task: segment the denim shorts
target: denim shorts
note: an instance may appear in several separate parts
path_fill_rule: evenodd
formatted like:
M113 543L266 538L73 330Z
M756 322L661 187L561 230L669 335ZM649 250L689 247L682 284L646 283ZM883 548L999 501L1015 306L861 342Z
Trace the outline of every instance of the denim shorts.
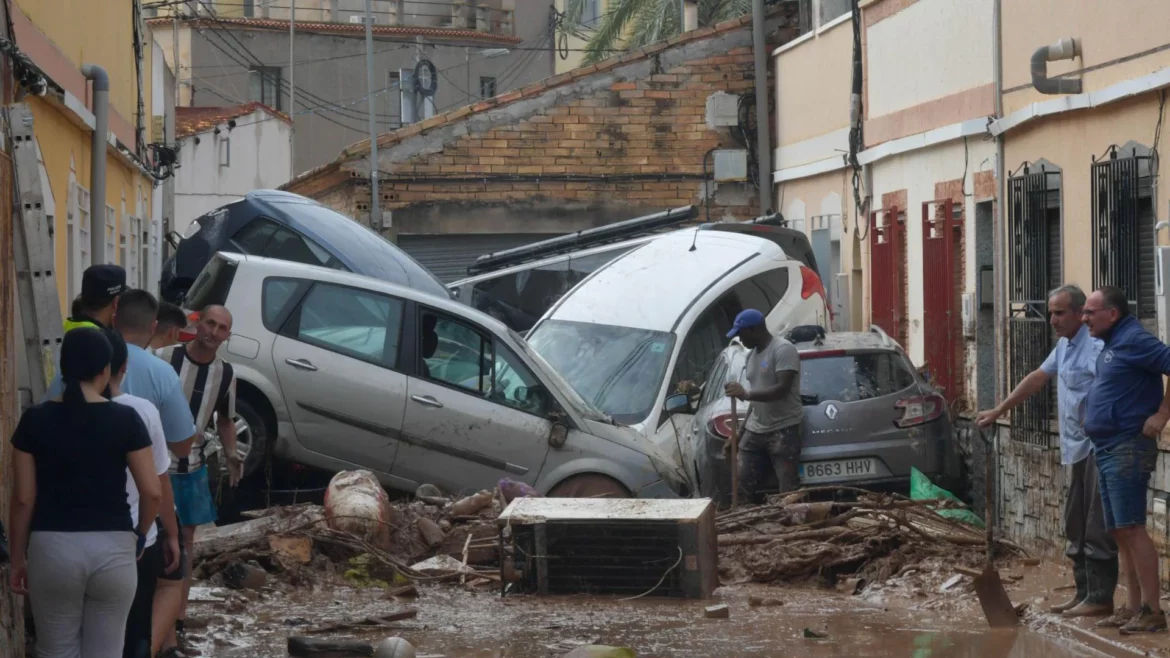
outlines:
M170 474L171 481L179 524L183 526L198 526L214 522L217 516L210 488L207 469L205 465L192 472L184 474Z
M1106 529L1110 531L1120 528L1146 526L1147 488L1151 473L1155 470L1158 451L1156 441L1140 435L1125 440L1111 448L1095 450L1099 474L1099 485Z

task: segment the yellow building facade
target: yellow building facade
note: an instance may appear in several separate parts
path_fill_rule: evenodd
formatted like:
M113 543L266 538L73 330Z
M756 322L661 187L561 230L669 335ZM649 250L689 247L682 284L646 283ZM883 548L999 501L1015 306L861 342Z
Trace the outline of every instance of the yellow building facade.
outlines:
M106 0L15 0L11 11L17 46L42 72L49 84L48 95L19 99L31 109L38 148L41 182L47 211L53 222L59 297L65 316L71 299L79 292L81 273L93 260L89 236L92 230L106 230L105 262L118 263L127 269L130 286L153 288L144 255L151 237L151 198L154 182L139 154L145 151L139 142L162 141L162 135L155 135L148 109L151 105L152 39L133 2ZM108 146L103 156L106 162L105 218L89 218L89 191L93 159L91 144L94 123L92 86L80 71L86 63L103 67L110 78Z

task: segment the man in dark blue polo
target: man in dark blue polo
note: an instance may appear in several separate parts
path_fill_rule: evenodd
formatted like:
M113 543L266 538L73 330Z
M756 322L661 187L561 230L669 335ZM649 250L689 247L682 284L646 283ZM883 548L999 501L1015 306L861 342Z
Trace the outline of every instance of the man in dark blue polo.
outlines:
M1162 377L1170 373L1170 348L1144 329L1129 312L1128 300L1120 289L1106 286L1091 294L1083 309L1083 319L1091 334L1104 342L1097 364L1097 374L1087 395L1084 428L1092 443L1097 462L1106 529L1115 537L1121 556L1128 597L1126 606L1098 626L1119 626L1123 634L1166 631L1166 618L1160 607L1158 553L1146 529L1147 486L1158 455L1157 441L1170 418L1170 398L1165 395Z

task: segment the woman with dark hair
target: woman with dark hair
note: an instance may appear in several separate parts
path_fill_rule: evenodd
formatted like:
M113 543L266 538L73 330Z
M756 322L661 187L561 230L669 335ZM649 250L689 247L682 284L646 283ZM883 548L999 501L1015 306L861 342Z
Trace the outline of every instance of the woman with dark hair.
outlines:
M101 330L84 327L67 332L63 341L60 362L65 391L62 397L38 404L23 414L11 441L14 447L14 491L11 503L11 587L16 593L29 595L37 631L38 657L119 658L122 654L125 626L137 583L136 560L144 548L147 531L157 515L162 489L154 468L148 431L134 408L110 402L102 396L110 379L111 344ZM139 491L138 529L132 524L126 489L127 466Z

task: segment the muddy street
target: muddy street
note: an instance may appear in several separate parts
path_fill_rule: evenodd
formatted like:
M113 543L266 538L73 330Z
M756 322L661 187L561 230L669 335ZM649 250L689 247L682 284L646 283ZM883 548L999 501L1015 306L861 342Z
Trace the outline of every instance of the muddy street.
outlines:
M209 624L200 634L199 647L208 658L278 658L286 655L286 636L301 634L311 625L411 608L418 610L417 618L389 627L328 635L332 638L364 639L373 643L396 634L412 642L420 656L538 658L561 656L583 643L630 647L640 656L848 656L882 658L1065 658L1102 655L1063 639L1023 629L1006 633L989 632L977 609L965 604L946 611L915 610L913 605L884 604L828 592L778 588L724 587L715 602L640 599L630 602L600 597L500 597L496 591L470 592L444 586L423 587L416 601L387 602L379 589L324 588L288 593L274 590L256 595L256 602L234 607L220 603L195 603L192 616ZM704 607L720 602L730 605L730 619L705 619ZM751 607L748 599L752 593L781 599L782 607Z

